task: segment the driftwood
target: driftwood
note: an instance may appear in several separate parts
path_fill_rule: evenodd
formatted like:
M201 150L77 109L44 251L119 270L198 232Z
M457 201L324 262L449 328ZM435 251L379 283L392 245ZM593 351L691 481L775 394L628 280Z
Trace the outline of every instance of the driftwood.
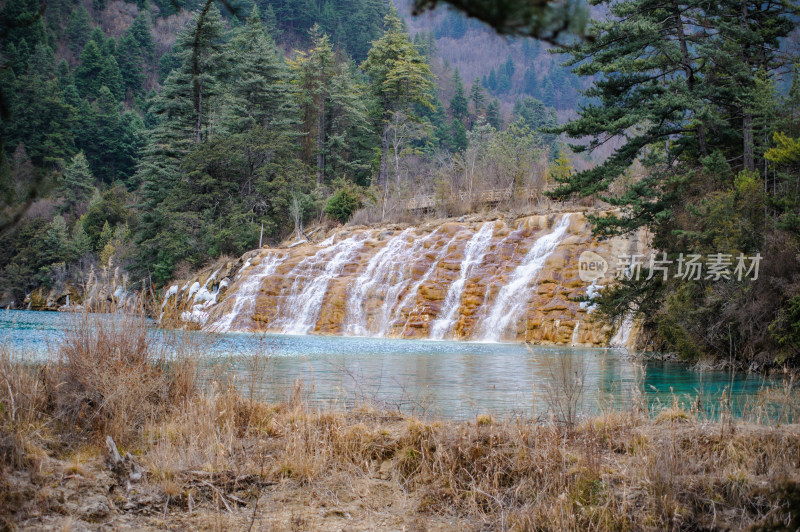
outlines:
M110 435L106 437L106 445L109 455L107 460L111 470L115 474L120 485L125 485L127 490L131 490L131 484L141 481L144 475L142 468L133 458L129 452L122 458L113 439Z

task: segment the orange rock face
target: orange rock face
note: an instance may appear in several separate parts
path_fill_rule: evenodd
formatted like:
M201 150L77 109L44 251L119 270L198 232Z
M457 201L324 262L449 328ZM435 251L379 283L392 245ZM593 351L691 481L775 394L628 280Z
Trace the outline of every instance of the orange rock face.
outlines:
M445 339L523 341L544 344L599 346L607 344L614 331L594 321L588 304L577 299L587 296L587 288L605 285L613 278L617 257L635 250L644 253L643 237L594 241L587 220L581 213L528 216L509 223L503 220L443 224L433 230L407 229L345 229L320 244L305 244L285 249L266 249L248 253L248 264L227 281L229 285L214 306L206 308L204 328L228 330L258 330L294 334L336 334ZM591 283L581 279L578 259L584 251L593 251L608 262L606 277ZM196 307L179 290L176 296L184 315Z

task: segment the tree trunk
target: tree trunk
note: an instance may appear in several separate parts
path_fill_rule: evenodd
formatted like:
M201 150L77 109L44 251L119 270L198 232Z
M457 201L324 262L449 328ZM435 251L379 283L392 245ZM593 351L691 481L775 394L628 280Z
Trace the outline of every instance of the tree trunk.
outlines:
M325 108L324 101L319 105L318 118L317 152L316 160L317 170L317 184L320 185L324 182L325 160L325 155L324 151L325 147Z
M751 172L755 170L754 155L754 146L752 122L753 119L752 114L749 110L745 109L743 112L743 155L744 165L745 169Z
M390 140L389 135L391 123L387 121L384 126L381 147L381 158L378 178L379 186L386 188L388 183L388 159L390 147Z
M203 104L202 85L200 81L196 81L196 88L195 86L197 92L196 96L197 106L196 113L197 111L196 124L196 142L199 143L202 141L202 122Z
M752 122L753 119L752 112L746 108L747 104L746 102L742 110L743 116L742 128L743 126L743 161L745 169L751 172L755 170L754 155L754 144ZM742 30L747 30L748 16L747 0L742 1L741 18L741 24ZM744 44L742 46L742 58L743 62L750 71L750 62Z
M681 64L687 78L687 84L690 94L694 94L695 79L685 34L681 12L678 4L676 0L672 0L672 9L676 24L676 29L681 51ZM705 126L701 121L697 128L698 145L701 156L707 156L707 147Z

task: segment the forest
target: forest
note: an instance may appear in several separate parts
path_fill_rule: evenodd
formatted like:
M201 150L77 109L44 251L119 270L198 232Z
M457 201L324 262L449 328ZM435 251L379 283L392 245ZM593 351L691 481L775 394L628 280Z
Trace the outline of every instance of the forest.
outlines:
M644 319L647 347L696 359L706 355L753 366L797 361L800 350L800 86L796 75L798 6L793 2L725 2L714 6L698 1L630 0L594 3L584 32L563 40L510 36L497 47L504 55L479 63L455 52L486 43L492 29L458 11L441 9L414 19L408 2L360 0L202 2L198 0L53 0L43 10L37 0L7 2L0 13L3 35L0 80L0 305L21 307L34 288L83 283L95 271L124 271L134 289L161 290L168 281L224 256L238 256L263 241L277 243L311 223L372 223L405 219L404 202L422 193L445 198L460 190L525 189L556 181L552 199L606 205L619 214L594 218L598 238L648 229L654 248L675 259L679 254L762 255L757 279L627 279L603 292L598 304L611 322L632 314ZM443 206L436 215L459 215L476 207L469 202L455 210Z

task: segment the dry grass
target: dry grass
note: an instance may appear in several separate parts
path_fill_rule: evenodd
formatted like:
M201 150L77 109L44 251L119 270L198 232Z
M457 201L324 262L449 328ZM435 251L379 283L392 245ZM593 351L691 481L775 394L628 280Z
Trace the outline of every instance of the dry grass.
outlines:
M198 390L192 365L184 360L170 360L147 337L146 324L128 316L118 321L79 322L61 347L58 359L46 366L29 366L0 350L0 427L4 475L0 475L0 515L8 516L6 526L26 528L107 523L116 528L179 528L296 530L462 529L469 530L585 530L740 529L758 525L762 530L796 529L800 467L800 429L783 421L760 425L729 418L721 422L703 421L676 402L655 416L639 408L580 419L575 415L582 385L579 367L556 368L563 386L550 391L554 422L539 423L523 418L499 419L484 415L467 422L429 421L375 409L319 410L303 401L300 387L286 404L266 404L253 392L269 370L267 347L250 365L243 394L222 378ZM132 486L110 471L103 461L102 440L111 433L145 470L145 479ZM782 397L794 409L797 393L789 389Z

